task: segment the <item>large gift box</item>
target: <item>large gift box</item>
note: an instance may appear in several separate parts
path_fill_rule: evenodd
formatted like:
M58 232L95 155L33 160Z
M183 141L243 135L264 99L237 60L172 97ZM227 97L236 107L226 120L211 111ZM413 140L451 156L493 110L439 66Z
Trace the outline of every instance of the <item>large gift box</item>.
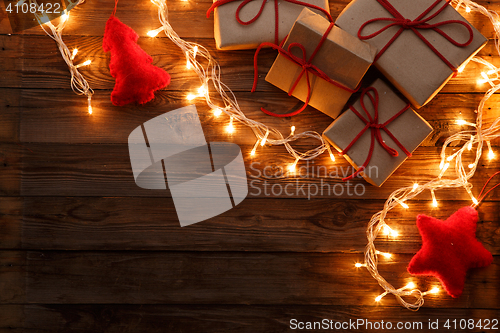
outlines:
M272 84L304 102L334 118L339 115L352 93L356 90L358 85L373 61L376 54L376 49L332 24L321 16L305 8L291 30L288 37L265 79ZM326 38L320 43L327 29L331 29ZM293 56L288 56L287 52Z
M353 0L343 11L336 21L336 25L376 47L379 51L374 64L415 107L419 108L431 100L441 89L460 67L464 65L487 43L487 39L479 32L445 0Z
M273 42L277 44L286 37L291 28L304 7L304 5L293 3L286 0L265 0L261 1L235 0L214 0L214 3L207 13L208 17L213 9L214 13L214 35L216 43L216 47L221 50L256 49L262 42ZM329 15L329 7L328 0L302 0L301 2L308 5L312 8L320 8L324 11L324 15ZM320 14L320 9L313 9Z
M381 79L377 79L371 86L363 90L360 98L356 101L324 131L323 137L345 157L358 172L344 179L347 180L360 174L370 183L380 187L389 177L426 138L434 129L421 117L385 83Z

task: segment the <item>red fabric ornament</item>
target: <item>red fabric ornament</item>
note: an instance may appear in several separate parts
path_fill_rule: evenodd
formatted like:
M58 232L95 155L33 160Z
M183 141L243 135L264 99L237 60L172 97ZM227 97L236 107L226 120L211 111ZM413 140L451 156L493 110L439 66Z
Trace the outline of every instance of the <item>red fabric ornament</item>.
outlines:
M103 48L105 52L111 52L110 66L110 73L116 80L114 88L111 94L111 100L114 105L119 106L135 102L143 104L154 98L154 92L167 86L170 82L170 76L166 71L151 64L153 59L136 43L139 37L135 31L116 18L113 14L106 23L103 42Z
M459 297L462 293L465 283L467 270L471 268L484 267L492 263L494 256L475 238L476 226L478 219L478 212L473 208L468 206L460 209L444 221L425 215L418 215L416 223L422 238L422 247L409 263L408 270L410 274L419 275L434 276L438 278L450 296Z

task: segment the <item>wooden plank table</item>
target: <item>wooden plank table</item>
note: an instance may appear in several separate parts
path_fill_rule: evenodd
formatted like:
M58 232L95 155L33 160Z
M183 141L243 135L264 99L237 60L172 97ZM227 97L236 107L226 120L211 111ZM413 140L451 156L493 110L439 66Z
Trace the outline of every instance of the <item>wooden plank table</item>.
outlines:
M190 103L184 97L201 84L193 71L186 70L184 54L165 37L148 38L145 33L159 26L156 9L149 1L120 0L116 16L140 35L139 45L154 58L154 64L167 70L173 78L170 86L158 93L156 99L143 106L113 107L109 98L115 82L109 73L109 55L102 51L102 39L105 23L113 9L114 1L90 0L73 10L63 37L68 47L80 49L76 59L92 59L92 66L80 69L95 91L92 116L87 115L85 98L75 95L69 87L69 73L54 42L38 27L9 35L7 20L0 21L0 250L0 332L289 332L292 318L303 322L324 320L343 321L363 319L375 322L422 322L427 329L428 322L467 319L500 319L500 191L495 190L479 208L478 238L494 256L493 265L469 272L463 295L454 300L443 292L427 297L424 307L417 312L408 311L389 295L377 304L373 299L383 291L365 269L354 269L354 263L363 260L367 223L393 190L412 183L428 181L438 175L439 155L445 138L461 129L455 122L458 116L471 122L487 85L475 84L482 67L472 63L419 112L436 130L380 189L357 179L352 185L362 184L363 195L319 193L308 198L308 193L266 193L266 186L291 184L293 189L307 184L341 184L340 180L318 172L318 166L326 166L329 172L348 169L348 163L339 157L334 164L326 154L311 163L299 163L309 176L274 177L257 172L263 169L278 171L293 162L282 146L259 148L253 160L249 154L256 140L251 131L235 122L236 132L232 135L223 130L228 117L214 117L201 99L195 100L207 141L227 141L237 143L243 152L249 180L255 181L248 197L237 207L217 217L181 229L169 191L141 189L135 184L129 160L127 138L132 130L147 120ZM205 45L222 66L222 80L233 90L245 115L288 132L292 124L300 131L323 131L332 119L309 107L298 117L279 119L263 115L258 108L283 109L294 107L298 102L261 79L256 93L250 93L253 76L253 51L216 51L213 38L213 18L204 18L212 0L168 1L170 23L182 38ZM379 264L380 272L397 287L414 280L422 291L439 284L436 278L411 278L405 267L420 247L421 242L414 216L423 212L442 219L471 202L465 190L438 190L439 208L432 208L428 192L410 203L410 209L394 209L387 218L401 236L394 240L381 238L376 246L395 255ZM475 192L500 166L500 157L490 161L483 158L472 181ZM500 95L494 95L485 107L484 121L487 125L500 115ZM482 15L470 13L467 18L486 36L493 39L493 29ZM500 67L492 39L479 55ZM266 73L276 54L266 49L260 59L260 74ZM349 1L329 1L334 19ZM491 10L500 10L500 0L478 2ZM317 143L305 140L294 145L306 151ZM365 325L354 331L367 331Z

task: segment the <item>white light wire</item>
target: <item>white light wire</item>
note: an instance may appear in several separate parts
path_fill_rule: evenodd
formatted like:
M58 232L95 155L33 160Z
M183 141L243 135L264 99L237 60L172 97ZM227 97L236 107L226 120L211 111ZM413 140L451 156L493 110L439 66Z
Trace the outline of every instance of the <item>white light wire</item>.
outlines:
M321 135L315 131L307 131L284 137L279 130L249 118L242 112L233 93L220 79L221 73L220 67L216 60L212 57L206 48L196 43L188 42L179 37L170 24L168 20L168 8L165 0L151 0L152 3L158 7L158 12L159 20L167 37L181 49L186 56L186 59L191 68L199 77L202 86L207 87L207 92L209 81L213 84L218 97L221 97L224 106L217 105L213 102L209 93L204 94L207 105L214 110L218 108L226 114L241 123L251 128L259 142L267 135L266 143L273 145L284 145L288 152L293 156L295 160L311 160L319 156L324 152L329 149L329 145L323 139ZM293 148L289 143L302 138L312 138L319 141L320 145L305 152L301 152ZM205 68L197 59L198 58L204 59ZM196 49L196 58L194 55Z
M90 87L87 81L79 71L78 68L80 66L74 64L72 53L65 44L62 38L63 31L66 24L69 19L70 11L66 11L67 19L59 18L59 24L56 26L51 22L45 14L39 13L38 10L35 14L36 19L46 34L56 42L62 57L68 66L71 76L71 87L74 92L79 95L83 95L87 96L89 113L92 113L91 103L91 99L94 92ZM68 8L72 8L84 2L86 0L79 0L76 2L69 2ZM34 3L38 7L36 0L29 0L30 3Z

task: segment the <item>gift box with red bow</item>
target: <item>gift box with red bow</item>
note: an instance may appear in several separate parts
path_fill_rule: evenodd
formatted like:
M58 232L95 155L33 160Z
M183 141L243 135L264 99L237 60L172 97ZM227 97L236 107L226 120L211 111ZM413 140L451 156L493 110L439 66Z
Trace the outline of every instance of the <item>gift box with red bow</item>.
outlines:
M370 184L381 186L389 177L426 138L434 130L427 122L411 108L409 103L400 98L383 80L377 79L371 86L363 90L359 99L355 102L324 131L323 137L349 161L357 171L343 180L348 180L359 175L363 176Z
M411 103L414 107L419 108L429 102L454 75L460 67L465 65L487 42L487 38L478 31L450 5L448 0L354 0L345 8L336 21L336 25L348 32L371 44L379 50L374 64Z
M372 63L376 53L375 48L342 30L321 16L305 8L300 15L289 34L288 38L280 45L265 43L258 48L255 58L256 62L260 47L269 46L277 49L279 53L265 79L269 82L305 103L303 107L293 112L286 114L278 114L262 109L266 113L276 116L291 116L301 112L308 104L334 118L339 115L352 93L356 91L361 80ZM255 90L257 75L257 63L255 63L255 77L253 90Z
M330 17L328 0L305 0L301 1L295 0L214 0L213 4L206 14L208 18L213 10L214 12L214 35L217 49L224 50L255 49L263 42L273 42L277 44L286 37L291 28L304 7L310 8L326 17Z

